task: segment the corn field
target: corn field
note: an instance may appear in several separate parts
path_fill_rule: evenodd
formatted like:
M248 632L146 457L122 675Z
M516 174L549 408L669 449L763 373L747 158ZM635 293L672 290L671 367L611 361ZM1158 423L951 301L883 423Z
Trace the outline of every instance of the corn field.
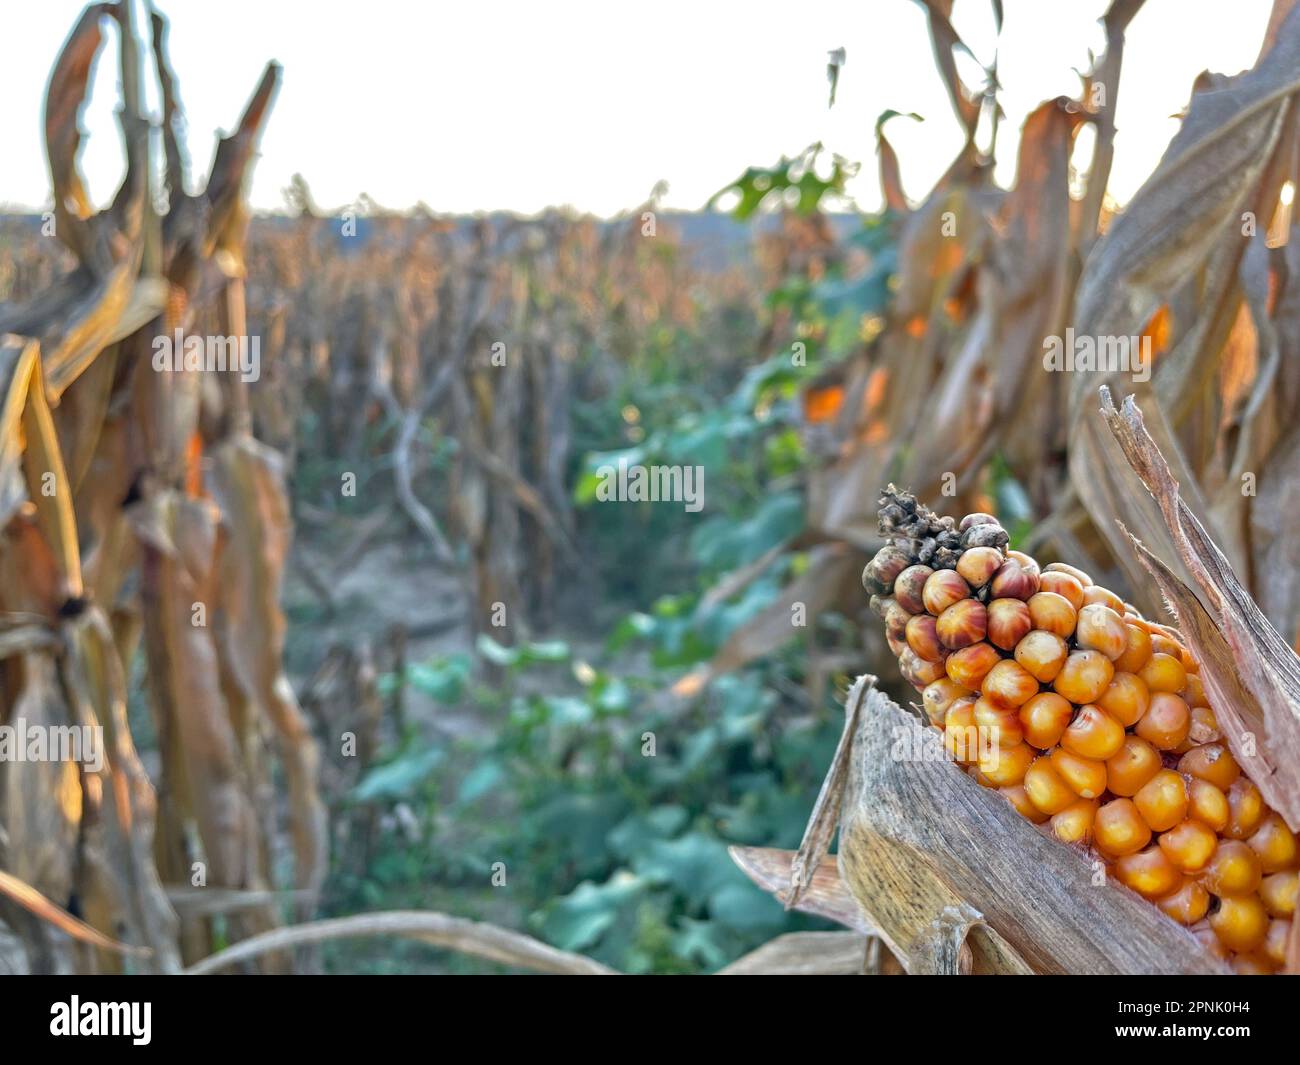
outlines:
M1012 182L997 182L1000 75L961 39L951 0L919 0L934 66L965 143L923 198L905 193L892 110L874 128L881 210L858 211L845 191L857 167L817 145L772 167L750 166L695 216L665 209L662 188L612 220L556 208L529 217L323 207L296 176L279 214L250 207L251 173L275 126L282 67L269 61L256 85L219 84L234 122L203 173L185 149L181 88L204 73L172 69L167 20L152 4L89 4L54 59L42 116L52 209L0 219L0 971L36 974L443 972L1119 975L1300 973L1300 540L1300 265L1292 208L1300 167L1300 9L1275 0L1253 68L1198 78L1160 163L1125 204L1110 197L1126 39L1143 0L1111 0L1077 94L1042 101L1023 121ZM82 175L83 117L97 63L116 67L123 179L98 208ZM664 477L655 496L630 488L640 470Z

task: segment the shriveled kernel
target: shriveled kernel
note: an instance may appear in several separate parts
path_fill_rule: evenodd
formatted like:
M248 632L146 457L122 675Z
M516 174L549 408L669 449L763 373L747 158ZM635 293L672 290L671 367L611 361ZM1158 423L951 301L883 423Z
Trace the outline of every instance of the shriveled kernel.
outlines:
M1259 790L1248 778L1240 777L1227 791L1230 815L1228 823L1223 830L1223 834L1233 839L1244 840L1251 836L1260 827L1267 811L1267 807Z
M945 663L927 661L916 654L909 646L899 658L900 671L906 680L920 692L925 686L945 675Z
M1186 781L1173 770L1161 769L1134 796L1134 802L1149 826L1156 832L1164 832L1185 819L1189 803Z
M1200 883L1189 877L1185 877L1179 887L1173 893L1155 901L1159 908L1169 916L1184 925L1192 925L1204 918L1210 906L1210 895Z
M1018 708L1039 691L1039 684L1026 670L1013 660L1002 660L992 667L981 682L980 691L989 698L1009 708Z
M1136 674L1147 664L1151 656L1151 637L1146 631L1130 621L1126 621L1126 644L1124 652L1116 659L1114 664L1117 671Z
M1046 572L1041 575L1039 594L1052 593L1060 596L1067 600L1076 612L1083 606L1084 593L1082 585L1071 575L1061 572Z
M1120 657L1126 646L1126 628L1119 613L1104 604L1092 603L1079 610L1075 635L1077 646L1084 649L1099 651L1112 661Z
M1184 741L1190 728L1190 709L1181 698L1166 691L1152 690L1147 710L1134 729L1138 734L1161 750L1172 750Z
M1206 696L1203 683L1200 677L1194 673L1188 672L1187 683L1183 696L1192 708L1203 707L1207 709L1210 705Z
M947 609L940 615L935 623L938 640L945 648L955 650L972 645L984 639L988 628L988 616L986 607L977 600L968 598L960 601Z
M1186 673L1180 661L1176 658L1166 654L1154 653L1138 673L1153 694L1157 692L1165 692L1173 694L1180 694L1186 688Z
M1019 716L1024 732L1026 742L1042 750L1048 750L1057 744L1074 714L1074 706L1055 692L1043 692L1033 697L1019 708Z
M987 634L989 642L1006 651L1012 650L1017 644L1033 627L1028 608L1024 601L1012 598L1001 598L990 601L987 608Z
M1191 708L1191 723L1187 742L1192 746L1199 746L1218 741L1222 738L1216 717L1209 707L1196 706L1189 704Z
M1117 671L1106 690L1097 701L1098 705L1127 728L1134 726L1144 715L1149 705L1150 695L1145 683L1135 674Z
M1196 873L1202 870L1211 860L1216 850L1218 841L1214 831L1199 821L1188 819L1161 834L1159 838L1159 846L1179 869L1187 873Z
M950 607L968 597L971 590L963 578L954 570L937 570L928 577L922 591L922 599L927 612L937 617Z
M1036 759L1029 767L1024 778L1023 785L1031 803L1044 815L1053 815L1059 812L1077 800L1078 796L1057 771L1050 759L1044 755Z
M1081 798L1099 798L1106 789L1106 768L1104 763L1079 756L1058 747L1051 754L1052 764L1065 782Z
M1259 827L1246 841L1259 858L1263 872L1270 874L1293 868L1297 861L1297 844L1295 836L1280 816L1274 812L1269 812Z
M1107 787L1116 796L1132 797L1162 769L1162 760L1159 752L1146 741L1136 735L1128 734L1118 752L1106 761Z
M1261 869L1258 857L1246 844L1235 840L1221 840L1201 879L1208 891L1218 896L1243 895L1254 893L1261 883Z
M1099 761L1104 761L1120 751L1123 746L1125 735L1123 726L1095 705L1088 705L1081 708L1061 738L1061 746L1072 753Z
M1144 850L1119 858L1115 864L1115 876L1122 883L1147 898L1154 900L1168 895L1180 887L1183 876L1158 846L1150 846Z
M1150 842L1152 834L1133 802L1126 798L1117 798L1100 807L1097 812L1094 828L1095 842L1099 850L1110 857L1120 857L1140 851Z
M1251 895L1222 897L1218 909L1209 916L1209 922L1215 933L1226 948L1239 953L1247 953L1263 945L1268 929L1269 917L1258 897Z
M1295 869L1271 874L1262 878L1259 890L1260 897L1269 913L1274 917L1288 918L1294 915L1300 890L1300 874Z
M1205 824L1217 833L1221 833L1228 823L1230 815L1229 805L1226 794L1214 785L1206 781L1192 777L1188 780L1189 794L1189 815Z
M1096 799L1077 799L1064 809L1051 817L1051 827L1054 835L1063 842L1072 843L1084 842L1091 837L1098 804Z
M1105 691L1113 679L1114 669L1109 659L1099 652L1092 650L1076 650L1070 654L1054 682L1053 686L1058 693L1077 705L1084 705L1095 702Z
M946 659L945 666L948 677L957 683L973 691L978 691L986 675L1002 659L997 650L987 643L981 642L953 652Z
M1077 613L1073 606L1063 597L1053 592L1041 591L1028 600L1027 605L1030 615L1030 619L1034 629L1046 631L1067 639L1073 635L1077 621Z

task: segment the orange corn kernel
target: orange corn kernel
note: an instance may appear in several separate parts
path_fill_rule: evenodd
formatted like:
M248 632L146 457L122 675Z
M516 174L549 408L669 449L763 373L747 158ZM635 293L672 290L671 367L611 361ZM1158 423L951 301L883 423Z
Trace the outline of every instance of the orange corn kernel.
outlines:
M951 758L960 764L966 765L973 764L977 759L979 750L978 730L973 717L974 699L965 698L955 702L949 709L946 716L943 741L945 750Z
M971 588L955 570L937 570L927 578L922 590L922 601L927 611L936 617L958 602L970 596Z
M1054 680L1068 657L1068 646L1060 636L1045 630L1035 629L1023 637L1015 646L1014 658L1028 673L1041 683L1049 683Z
M1126 622L1126 646L1124 652L1114 662L1117 671L1136 674L1147 664L1151 656L1151 638L1147 632L1132 622Z
M1190 926L1204 918L1210 906L1210 895L1200 883L1189 877L1185 877L1181 885L1171 894L1159 899L1156 903L1163 912L1182 924Z
M1084 705L1095 702L1105 691L1113 679L1114 669L1110 661L1106 656L1095 650L1076 650L1070 654L1054 682L1054 687L1057 692L1076 705Z
M1027 605L1034 629L1045 630L1063 638L1068 638L1073 635L1077 621L1077 612L1067 599L1055 593L1043 591L1036 594L1028 600Z
M1151 744L1136 735L1128 734L1120 750L1106 762L1108 789L1117 796L1132 797L1162 769L1162 757ZM1226 798L1224 808L1226 817Z
M1076 578L1069 574L1062 572L1053 571L1043 573L1040 579L1040 590L1038 594L1052 593L1061 596L1067 600L1076 612L1084 605L1084 591L1083 587Z
M1063 842L1070 843L1084 842L1090 838L1093 830L1098 804L1096 799L1077 799L1051 818L1051 826L1054 835Z
M1161 834L1158 842L1160 847L1179 869L1187 873L1196 873L1205 868L1215 854L1219 842L1213 830L1199 821L1188 819Z
M1084 605L1102 605L1112 610L1118 615L1122 615L1125 610L1124 601L1116 594L1101 586L1095 584L1084 588Z
M1201 879L1207 889L1217 896L1246 895L1255 892L1261 883L1261 867L1258 857L1245 843L1235 840L1223 840L1219 844Z
M1160 769L1134 796L1134 802L1149 826L1156 832L1166 832L1186 817L1189 802L1187 785L1181 776L1172 770Z
M1095 841L1098 848L1105 854L1112 857L1120 857L1140 851L1150 842L1152 833L1132 801L1126 798L1119 798L1106 803L1097 811L1094 829Z
M1017 644L1033 627L1028 607L1023 600L1012 598L1000 598L990 602L987 609L988 620L987 629L989 642L1006 651L1012 650Z
M1230 814L1229 821L1222 833L1232 839L1243 840L1253 835L1262 823L1268 809L1259 790L1248 778L1240 777L1227 791Z
M991 598L1011 598L1027 600L1038 591L1040 576L1014 560L1008 559L999 570L989 585Z
M1117 671L1106 690L1098 700L1097 704L1127 729L1133 726L1145 715L1150 699L1150 694L1141 678L1131 673Z
M1036 759L1029 767L1024 778L1023 786L1031 803L1044 815L1053 815L1064 809L1076 800L1078 796L1058 772L1048 756L1043 755Z
M936 619L926 614L912 616L905 628L905 638L908 645L916 656L924 661L934 663L942 662L947 653L938 636Z
M1165 691L1152 689L1147 710L1135 728L1137 734L1162 750L1173 750L1186 739L1191 724L1190 709L1180 697Z
M1003 660L994 665L985 676L980 686L980 691L987 697L1007 707L1018 708L1039 692L1039 683L1025 669L1013 660Z
M1058 747L1050 755L1053 766L1069 787L1081 798L1098 798L1106 789L1106 767L1104 763L1079 756Z
M1001 787L999 791L1024 818L1035 824L1040 824L1048 820L1048 815L1040 811L1034 804L1030 798L1023 783Z
M1041 750L1048 750L1057 744L1074 715L1074 706L1055 692L1042 692L1029 700L1019 708L1019 715L1026 741Z
M1091 577L1084 571L1067 563L1055 562L1043 567L1042 572L1062 572L1074 577L1085 589L1094 583Z
M991 580L1004 561L1001 552L991 547L974 547L963 551L956 565L956 571L972 589L980 589Z
M988 628L988 612L985 606L977 600L968 598L957 602L942 613L935 623L938 641L947 649L955 650L969 646L984 639Z
M932 724L943 727L947 713L952 704L961 698L968 697L971 693L945 676L927 686L922 693L922 701L927 717Z
M1123 746L1125 737L1124 727L1097 706L1089 705L1081 708L1063 735L1061 741L1061 746L1072 753L1099 761L1104 761L1119 752Z
M1178 889L1184 877L1158 846L1150 846L1144 850L1119 858L1115 864L1115 875L1120 882L1147 898L1154 900L1167 896Z
M1038 754L1035 749L1023 743L1009 747L995 743L991 747L987 747L981 751L978 766L980 772L993 787L1002 787L1022 783L1030 765Z
M1024 739L1024 731L1016 710L1002 706L985 697L979 697L975 703L974 718L976 725L980 727L988 741L1006 748L1020 744Z
M1270 874L1262 878L1259 893L1266 908L1273 917L1288 918L1294 915L1300 890L1300 872L1292 870Z
M1217 833L1221 833L1228 823L1230 815L1230 810L1226 794L1214 785L1206 781L1193 777L1188 780L1189 794L1189 816L1201 821Z
M1297 860L1297 844L1295 836L1277 813L1269 812L1257 830L1248 838L1247 843L1259 858L1263 871L1270 874L1295 868Z
M1186 672L1178 658L1166 654L1154 653L1138 673L1153 694L1157 692L1167 692L1173 694L1180 694L1186 688Z
M1097 650L1113 661L1121 656L1127 645L1126 627L1119 613L1102 603L1093 603L1083 607L1078 613L1075 635L1077 646L1084 649Z
M973 691L978 691L986 675L1001 659L996 649L987 643L981 642L954 652L947 657L945 664L947 675L956 683Z
M1268 931L1269 917L1257 896L1248 895L1223 897L1219 901L1218 909L1209 916L1209 922L1219 940L1227 949L1240 953L1253 951L1264 943Z

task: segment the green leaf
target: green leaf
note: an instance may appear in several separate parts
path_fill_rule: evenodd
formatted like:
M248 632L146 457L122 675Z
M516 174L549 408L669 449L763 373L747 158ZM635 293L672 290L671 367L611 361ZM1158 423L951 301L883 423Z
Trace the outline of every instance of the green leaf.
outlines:
M369 770L352 791L353 800L359 802L371 802L383 799L391 800L409 797L420 784L443 762L445 755L441 749L430 747L403 755L388 763Z

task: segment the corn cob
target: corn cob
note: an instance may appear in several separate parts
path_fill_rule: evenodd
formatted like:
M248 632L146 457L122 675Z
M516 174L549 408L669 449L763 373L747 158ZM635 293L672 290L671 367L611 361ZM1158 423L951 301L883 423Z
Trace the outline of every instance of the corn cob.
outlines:
M1041 567L1028 554L1008 549L1009 536L993 516L976 512L959 521L939 516L891 485L880 498L880 530L887 542L866 567L862 577L904 678L920 693L927 722L942 732L945 751L983 786L999 790L1023 816L1066 843L1087 847L1113 877L1189 928L1239 973L1271 973L1281 968L1300 887L1300 854L1295 836L1240 768L1221 735L1198 675L1199 666L1174 630L1144 619L1135 608L1076 568L1059 562Z

